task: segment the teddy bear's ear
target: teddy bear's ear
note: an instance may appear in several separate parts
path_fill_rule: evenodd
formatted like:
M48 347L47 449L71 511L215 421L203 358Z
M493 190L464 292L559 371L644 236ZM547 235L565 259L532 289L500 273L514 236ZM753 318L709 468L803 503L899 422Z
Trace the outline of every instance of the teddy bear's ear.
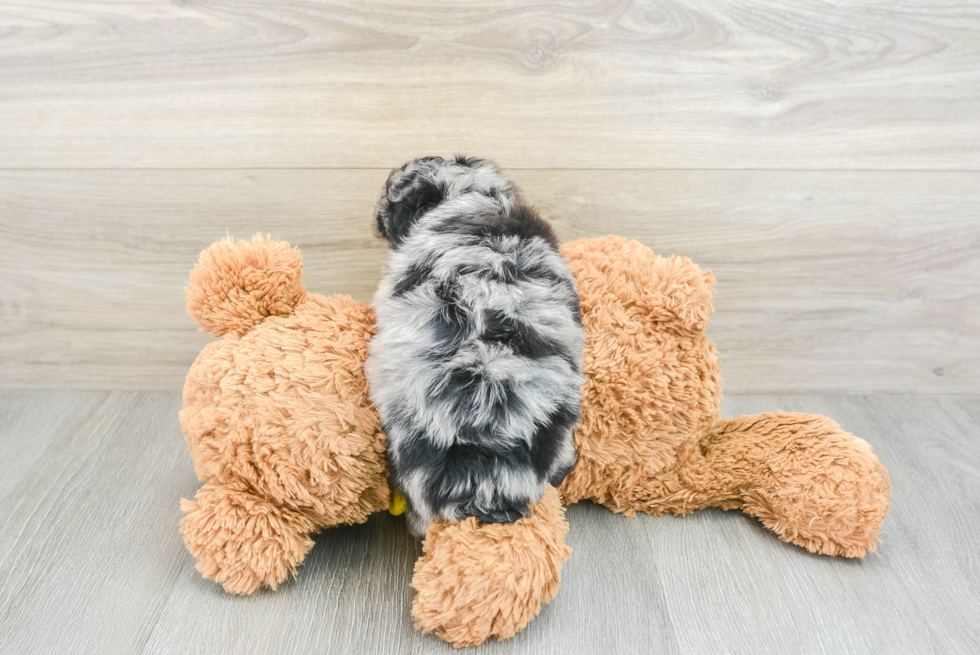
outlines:
M660 295L659 302L673 315L676 326L693 333L704 333L714 306L712 300L715 278L710 270L703 271L689 259L685 257L670 256L666 258L658 257L654 265L657 283L651 287L655 295Z
M703 333L713 310L712 301L714 278L711 271L703 271L688 258L675 256L663 257L656 255L643 244L614 236L592 239L581 239L567 243L561 249L575 276L584 314L597 311L607 312L615 306L638 320L654 322L665 328L693 333Z
M251 241L235 241L229 238L214 244L201 253L198 263L192 271L186 291L186 310L204 330L219 337L229 333L242 335L269 316L289 314L305 297L306 291L301 281L302 265L300 252L285 242L272 240L259 234L254 236Z

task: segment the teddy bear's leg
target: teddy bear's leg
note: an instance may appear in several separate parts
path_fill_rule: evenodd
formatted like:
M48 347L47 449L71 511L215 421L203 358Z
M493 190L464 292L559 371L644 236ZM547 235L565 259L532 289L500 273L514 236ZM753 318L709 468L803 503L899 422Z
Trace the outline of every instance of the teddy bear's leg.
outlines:
M532 515L512 523L484 524L470 518L458 523L439 523L430 525L423 545L424 555L416 564L411 586L416 590L412 613L417 627L425 633L432 632L457 647L478 645L491 637L501 640L511 637L523 628L558 591L561 565L572 553L563 540L568 527L557 491L549 485L540 501L532 507Z
M196 567L204 576L221 584L228 593L243 595L252 593L262 586L276 588L288 574L293 574L313 544L309 534L317 528L308 517L298 512L278 506L252 493L244 483L218 484L208 482L197 492L196 501L181 499L181 509L186 513L181 522L181 531L188 549L198 561Z
M697 489L703 504L732 508L737 507L760 520L783 539L817 553L857 557L876 549L879 531L888 509L890 494L889 476L867 442L841 429L837 423L826 417L808 414L775 412L721 420L700 444L701 457L694 457L691 469L680 474L689 489Z

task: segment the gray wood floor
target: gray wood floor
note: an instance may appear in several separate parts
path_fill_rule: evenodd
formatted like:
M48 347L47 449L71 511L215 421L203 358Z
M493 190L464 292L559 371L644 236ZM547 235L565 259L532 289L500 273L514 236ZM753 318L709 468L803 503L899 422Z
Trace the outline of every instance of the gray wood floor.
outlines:
M269 653L274 652L387 653L451 652L440 640L416 634L411 625L409 579L419 548L396 518L379 514L366 524L322 533L298 577L277 590L242 599L229 596L197 573L178 533L178 497L191 497L198 485L176 420L181 400L175 392L0 392L0 653ZM565 566L560 594L524 632L504 644L491 644L471 652L564 653L758 653L977 653L980 645L980 397L969 396L731 396L722 403L727 416L774 409L826 413L871 442L892 475L893 498L879 553L856 562L815 556L781 542L744 514L709 511L686 517L624 519L590 504L570 508L572 558Z

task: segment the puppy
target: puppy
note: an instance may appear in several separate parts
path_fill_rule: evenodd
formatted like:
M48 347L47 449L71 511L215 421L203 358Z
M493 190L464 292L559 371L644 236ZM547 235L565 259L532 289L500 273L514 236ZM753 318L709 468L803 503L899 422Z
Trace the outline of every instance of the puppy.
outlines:
M529 505L539 501L546 483L558 486L577 461L571 432L579 419L583 334L577 291L552 229L522 198L516 187L490 161L459 156L452 160L429 156L411 161L390 173L377 205L377 229L392 249L374 303L377 319L366 368L372 398L387 434L389 464L395 486L407 497L410 530L420 539L432 520L458 521L471 516L488 523L512 522L530 514Z

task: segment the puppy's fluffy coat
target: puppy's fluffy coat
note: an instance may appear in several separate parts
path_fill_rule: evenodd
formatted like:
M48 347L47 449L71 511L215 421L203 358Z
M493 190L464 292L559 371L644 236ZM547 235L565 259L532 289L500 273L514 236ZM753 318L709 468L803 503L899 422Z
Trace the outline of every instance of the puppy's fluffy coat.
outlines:
M546 483L558 486L577 460L571 431L579 419L583 340L579 302L574 281L550 228L522 198L516 187L490 162L482 159L428 157L412 160L390 174L377 205L377 227L392 249L374 304L378 318L366 368L373 400L387 434L389 464L395 486L406 494L411 531L421 537L432 520L458 521L471 516L489 523L511 522L529 514L528 505L539 501Z

